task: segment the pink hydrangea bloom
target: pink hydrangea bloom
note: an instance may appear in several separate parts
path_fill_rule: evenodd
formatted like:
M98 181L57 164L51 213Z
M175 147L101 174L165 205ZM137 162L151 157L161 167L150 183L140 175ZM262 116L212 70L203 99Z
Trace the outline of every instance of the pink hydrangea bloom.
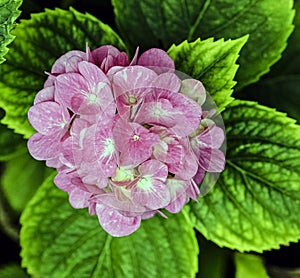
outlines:
M46 164L57 169L58 173L54 181L58 188L68 192L70 204L75 208L88 208L91 215L96 214L103 229L113 236L124 236L132 233L139 228L141 220L150 218L157 213L164 215L162 209L177 214L191 198L196 201L200 192L198 187L207 172L218 173L224 169L225 159L224 153L220 149L224 141L224 132L211 118L211 113L203 109L206 99L206 92L201 82L193 79L180 79L176 73L173 60L161 49L150 49L138 57L138 49L131 62L125 52L121 52L113 46L103 46L92 51L88 47L86 52L78 51L70 51L58 59L53 66L44 87L37 95L34 102L28 113L30 124L38 131L28 140L28 147L32 156L39 160L46 160Z

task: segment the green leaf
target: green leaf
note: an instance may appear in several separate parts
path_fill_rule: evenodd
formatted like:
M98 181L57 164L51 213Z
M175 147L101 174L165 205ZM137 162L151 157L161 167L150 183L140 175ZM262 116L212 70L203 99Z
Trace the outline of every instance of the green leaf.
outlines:
M250 33L249 41L241 53L239 61L241 67L238 73L239 88L258 80L261 75L269 71L269 67L275 63L286 46L286 42L293 29L292 22L295 13L292 9L293 0L242 0L238 1L230 0L198 0L194 1L188 0L145 0L141 1L135 0L121 1L113 0L116 22L126 42L133 48L139 45L144 48L157 47L163 47L167 49L172 43L178 43L186 39L192 41L198 38L205 39L210 37L232 39L237 38Z
M44 71L50 71L51 67L55 60L63 54L70 50L81 50L85 51L86 41L92 49L105 44L111 44L121 49L125 48L123 42L111 28L89 14L82 14L74 10L67 11L56 9L55 11L47 10L43 13L32 15L32 19L22 21L20 25L16 28L14 34L18 37L11 46L11 50L7 56L7 62L0 67L0 105L6 112L6 117L1 121L17 132L29 137L33 133L33 129L29 124L27 117L27 112L30 107L37 92L43 88L43 84L47 77Z
M4 56L8 51L8 50L7 46L13 41L15 37L11 33L12 30L15 26L15 21L19 16L22 13L18 9L22 3L22 0L0 0L0 64L4 62L5 61Z
M256 255L250 254L243 254L236 252L234 258L236 269L236 271L235 278L267 278L269 277L265 268L264 263L262 257Z
M23 139L21 135L16 134L5 126L1 124L0 125L0 161L5 161L13 158L21 154L26 152L26 147L25 140Z
M299 216L300 204L300 126L295 124L295 121L278 112L273 109L258 105L254 102L240 101L234 101L223 114L223 119L226 126L227 140L227 165L214 188L197 203L191 203L191 216L195 222L195 227L208 239L213 241L220 246L224 246L241 251L255 251L259 252L274 248L279 248L279 244L286 244L292 241L297 241L300 237L300 220Z
M216 103L220 110L223 110L233 99L231 95L233 91L233 87L236 83L233 79L238 68L239 67L235 63L239 55L240 50L246 42L248 37L247 36L234 40L225 41L222 39L214 42L212 38L202 41L199 39L192 43L184 42L177 46L173 45L169 50L168 53L174 61L176 66L176 69L185 73L201 81Z
M296 119L300 124L300 108L299 110L300 102L300 74L284 74L284 73L280 76L270 76L253 85L248 87L243 93L243 97L248 99L257 101L264 105L273 107L281 111L289 113L288 115Z
M274 107L279 110L286 112L292 117L297 119L298 123L300 123L300 66L299 68L300 60L300 0L295 1L296 14L294 23L295 25L295 30L288 41L288 46L284 52L281 60L274 66L269 74L264 77L261 81L245 89L239 96L248 99L257 101L262 104Z
M12 209L19 213L21 213L30 199L44 180L53 170L45 166L44 162L34 160L27 152L13 159L12 159L5 164L4 171L1 177L1 185L4 195L8 201Z
M78 210L71 208L68 202L67 194L56 188L52 181L53 175L43 184L27 206L21 217L22 229L21 228L22 265L27 268L29 273L35 276L44 278L85 277L141 277L145 278L166 277L194 277L197 270L197 261L198 247L193 229L190 223L183 214L171 215L166 219L159 216L143 222L139 230L130 236L119 238L114 238L109 235L100 227L97 217L88 215L87 209Z
M198 233L197 236L201 252L199 258L199 272L197 273L197 277L202 278L226 278L230 267L231 259L232 255L230 250L223 248L221 248L206 239Z
M300 60L300 42L299 44L300 38L300 0L294 0L295 5L296 13L294 20L295 29L291 36L289 37L288 41L288 45L283 53L282 57L278 63L272 67L269 77L282 77L296 74L300 76L300 66L299 68Z
M29 278L29 277L26 273L19 265L15 264L8 264L10 265L5 265L0 268L0 277L3 278Z

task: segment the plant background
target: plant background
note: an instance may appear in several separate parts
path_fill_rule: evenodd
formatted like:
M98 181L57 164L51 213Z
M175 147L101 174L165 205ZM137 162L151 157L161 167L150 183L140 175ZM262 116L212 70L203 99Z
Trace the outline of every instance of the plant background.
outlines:
M251 252L249 256L245 256L229 249L225 248L221 248L206 239L197 233L201 251L199 257L199 277L214 277L218 278L235 277L267 277L264 270L265 266L271 277L300 277L300 243L292 243L288 246L283 246L278 250L266 251L261 254ZM262 77L260 81L245 88L241 91L234 94L237 98L248 100L255 100L270 107L274 107L281 111L286 112L300 123L300 18L297 13L294 24L297 26L288 41L288 47L284 52L281 60L272 67L270 72ZM0 220L2 229L0 235L0 243L1 249L0 266L13 265L20 265L20 260L19 254L20 250L18 241L19 217L21 211L24 204L17 202L13 204L5 199L1 191L0 199L1 201L1 216ZM81 12L88 12L110 26L115 30L117 30L114 17L113 8L110 1L106 0L99 1L87 0L83 1L79 0L75 1L70 0L58 1L43 1L25 0L21 8L22 13L17 22L21 19L29 19L30 13L43 12L45 8L51 8L58 7L66 9L71 5L77 10ZM27 176L35 178L35 185L38 186L49 173L41 172L37 175L37 170L44 162L30 162L33 168L27 170L33 172ZM11 160L12 164L19 163L19 169L22 169L26 164L21 164L16 160ZM6 164L1 163L0 173L3 174ZM296 7L300 14L300 1L296 0ZM9 175L2 175L1 181L10 178ZM26 192L29 199L33 192ZM19 277L27 277L21 271ZM15 180L22 185L22 180ZM281 96L283 91L285 92L284 97ZM29 157L27 162L32 160ZM15 138L17 143L19 138ZM3 118L4 112L1 113ZM19 150L21 155L22 149ZM4 190L1 186L0 190Z

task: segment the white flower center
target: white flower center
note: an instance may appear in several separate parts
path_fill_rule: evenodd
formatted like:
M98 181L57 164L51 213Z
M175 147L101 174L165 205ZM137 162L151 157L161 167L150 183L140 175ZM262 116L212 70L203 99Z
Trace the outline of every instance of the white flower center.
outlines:
M145 176L143 177L138 181L137 186L138 187L146 191L150 189L152 186L152 180L150 176Z
M128 103L131 104L136 104L137 102L137 98L133 95L129 95L127 98Z
M87 99L88 99L88 103L92 104L96 104L99 103L99 97L98 99L97 95L93 94L88 94Z
M110 138L106 138L104 142L104 146L103 151L101 155L101 158L107 157L109 156L110 158L113 154L115 150L115 147L114 140Z
M139 136L135 134L136 135L133 135L132 139L135 141L137 141L141 138Z

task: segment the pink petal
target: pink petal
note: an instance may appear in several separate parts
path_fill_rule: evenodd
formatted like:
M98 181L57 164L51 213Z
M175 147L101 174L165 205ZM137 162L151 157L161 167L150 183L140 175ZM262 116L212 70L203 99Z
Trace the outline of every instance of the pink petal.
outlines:
M69 201L73 208L84 208L89 206L89 200L91 196L91 193L85 191L75 187L70 193L69 191Z
M77 176L76 172L72 172L64 171L59 173L58 174L54 179L54 181L57 187L69 193L69 200L72 207L77 208L81 208L88 207L89 205L89 198L91 197L91 193L86 190L83 190L72 182L72 180L79 176Z
M193 178L194 182L198 185L200 185L202 182L205 176L206 172L204 169L199 166L196 174Z
M204 104L206 97L206 92L204 87L202 83L199 81L195 79L186 79L182 81L180 91L185 95L191 99L195 101L201 106Z
M86 55L84 52L75 50L72 50L61 56L54 64L51 70L51 73L62 74L62 73L71 72L77 72L77 65L79 61L82 61L86 59Z
M160 49L156 48L152 48L145 52L141 55L138 61L138 65L144 66L150 68L158 73L161 73L171 71L175 69L174 61L170 58L166 52Z
M181 160L176 163L165 163L167 164L169 168L169 172L173 173L179 177L184 180L188 180L192 178L196 173L198 168L198 163L195 155L185 146L184 149L183 155Z
M114 209L98 203L96 206L96 213L98 217L100 225L102 226L102 228L112 236L119 237L128 235L132 233L138 229L140 225L141 220L141 216L129 217L125 216L117 210Z
M54 96L55 88L52 84L52 86L47 87L39 91L34 100L34 105L35 105L42 102L49 101L54 101Z
M60 172L55 176L54 181L55 185L60 189L67 192L71 192L73 190L75 186L71 181L75 176L77 176L76 172L69 172L69 170L65 170L65 171Z
M117 155L115 147L115 142L113 138L112 129L112 123L105 124L104 122L100 121L99 122L96 128L95 141L95 149L96 155L99 159L97 161L102 171L106 177L113 176L114 176L116 171L117 165Z
M198 186L192 178L189 185L189 186L186 191L188 196L193 199L193 200L198 201L198 196L200 193L199 187Z
M186 203L188 199L186 194L186 190L189 184L189 182L188 181L176 179L175 178L173 179L167 179L167 185L169 188L171 196L171 200L169 204L165 207L165 209L172 213L177 213L182 210L183 207Z
M60 160L62 163L63 164L69 168L74 168L75 163L73 151L73 139L71 136L62 142L61 146L61 153Z
M179 90L181 86L181 82L179 78L178 78L176 74L167 72L168 73L163 73L159 75L154 79L152 83L152 87L159 90L160 92L163 88L164 89L168 92L179 92Z
M133 203L131 199L123 193L127 190L124 188L118 187L115 188L113 188L113 192L111 193L105 193L97 194L91 199L97 203L101 203L109 208L120 211L125 216L137 216L142 214L145 213L146 209L143 205L138 205ZM129 194L130 196L130 193L128 189Z
M92 163L86 162L82 162L79 166L79 167L77 171L78 175L82 180L85 184L91 185L95 185L99 188L104 188L108 186L108 180L106 176L107 176L99 166L96 161Z
M134 121L142 124L145 123L152 125L156 125L163 126L168 128L175 127L181 119L181 113L175 110L172 104L169 100L165 99L159 99L154 101L144 102L141 106Z
M99 48L92 51L92 55L94 63L101 68L101 70L105 72L106 74L110 69L111 67L118 66L128 66L129 64L129 60L127 55L125 52L121 52L116 48L110 45L106 45L108 46L103 46Z
M88 92L89 90L88 85L86 81L80 74L76 73L71 73L67 74L63 74L59 75L56 79L56 84L57 94L61 100L62 100L64 105L70 109L76 114L79 110L84 101L84 94L81 92Z
M120 165L125 166L133 165L137 165L148 159L151 155L152 151L152 147L159 142L159 135L152 133L144 127L136 123L126 122L122 119L119 119L114 128L113 133L116 149L121 152L120 157Z
M46 136L39 133L36 133L30 137L27 144L29 152L30 152L31 156L38 160L49 160L55 158L59 156L61 152L61 143L59 138L54 134L50 136Z
M116 107L114 101L111 91L110 87L107 83L107 79L101 80L102 76L98 75L100 71L96 72L92 70L96 69L90 63L87 69L86 66L87 66L86 62L82 62L81 65L82 65L81 69L84 74L88 74L89 68L91 69L90 76L87 80L79 74L75 73L63 74L58 76L56 80L56 86L58 95L65 105L75 113L84 114L93 114L102 112L111 116L114 115ZM100 81L97 83L95 82Z
M153 159L152 159L145 162L138 168L139 172L142 176L147 175L149 175L155 178L164 182L166 179L168 175L168 170L167 166L163 163L157 160Z
M145 96L143 105L141 107L136 117L136 122L143 122L151 124L163 125L163 126L171 128L171 131L175 134L179 136L184 136L188 135L194 131L199 125L201 120L202 110L200 106L194 101L190 99L184 95L179 93L168 92L165 90L155 90Z
M139 47L137 47L133 58L129 66L133 66L137 64L139 49Z
M118 56L114 58L114 65L124 66L128 66L129 64L129 60L127 54L125 52L121 52Z
M170 199L170 193L168 188L165 183L168 173L168 169L166 165L156 160L148 160L141 165L138 169L141 176L136 185L131 191L132 197L133 202L139 205L142 205L152 210L158 209L163 207L169 203Z
M132 196L132 200L135 204L142 205L151 210L159 209L165 207L170 201L170 193L169 189L165 183L158 180L153 177L144 176L138 181L137 186L132 189L131 192Z
M225 164L225 156L223 152L221 150L217 149L201 148L200 151L199 163L201 167L205 170L209 172L221 172L224 170Z
M108 79L104 73L95 65L91 63L85 61L78 63L78 68L81 75L83 76L90 86L91 87L96 87L100 82L104 82L105 83L110 84L109 80Z
M112 80L112 86L116 100L118 111L122 115L129 112L131 106L137 106L140 102L147 91L148 92L150 85L153 79L157 76L152 70L138 66L131 66L123 69L115 73Z
M57 134L65 131L67 127L67 124L69 120L69 114L67 110L57 103L48 101L46 102L42 102L35 105L30 108L28 112L28 118L32 126L40 133L44 135L50 135L55 133Z
M201 142L201 146L209 147L210 148L217 149L221 147L225 139L224 132L221 128L215 125L214 125L202 134L200 134L200 136L198 140Z

